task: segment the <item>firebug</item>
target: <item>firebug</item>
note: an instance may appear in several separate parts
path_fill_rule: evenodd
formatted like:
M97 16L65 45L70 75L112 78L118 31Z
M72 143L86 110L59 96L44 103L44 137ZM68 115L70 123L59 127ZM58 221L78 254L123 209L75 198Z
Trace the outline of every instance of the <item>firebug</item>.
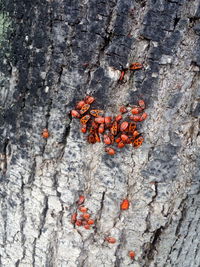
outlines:
M120 209L122 210L126 210L129 209L129 203L128 199L124 199L120 205Z
M90 107L90 105L88 104L86 104L81 108L80 113L82 115L88 111Z
M79 112L75 110L71 110L71 113L72 117L80 118L80 116Z

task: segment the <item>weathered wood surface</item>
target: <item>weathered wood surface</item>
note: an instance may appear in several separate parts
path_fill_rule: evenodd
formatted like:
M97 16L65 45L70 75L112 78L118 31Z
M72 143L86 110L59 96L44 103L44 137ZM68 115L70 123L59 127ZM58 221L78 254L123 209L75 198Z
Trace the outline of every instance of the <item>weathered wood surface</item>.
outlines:
M171 266L192 267L200 266L199 232L200 204L199 194L200 162L199 151L200 141L198 116L200 112L200 5L199 0L153 0L149 1L113 0L105 1L91 0L87 1L51 0L47 1L15 0L8 0L1 3L1 77L1 107L0 122L1 144L0 231L0 266L8 267L17 266L57 267L92 266L148 266L167 267ZM111 112L116 112L121 104L134 103L141 97L145 99L148 105L149 118L143 124L141 130L144 134L145 143L138 151L129 148L113 157L105 155L102 144L89 145L79 131L79 124L67 115L77 101L87 94L95 95L100 106ZM96 220L95 228L89 231L74 228L69 219L75 208L75 202L80 194L86 195L86 204ZM144 62L145 69L134 73L127 73L123 84L118 84L119 73L111 67L119 68L135 61ZM132 204L129 210L121 213L119 209L120 200L128 196ZM41 139L41 132L47 126L51 136L48 140ZM109 244L103 240L106 235L114 236L117 240L116 244ZM136 254L135 261L131 261L127 255L129 250L134 250Z

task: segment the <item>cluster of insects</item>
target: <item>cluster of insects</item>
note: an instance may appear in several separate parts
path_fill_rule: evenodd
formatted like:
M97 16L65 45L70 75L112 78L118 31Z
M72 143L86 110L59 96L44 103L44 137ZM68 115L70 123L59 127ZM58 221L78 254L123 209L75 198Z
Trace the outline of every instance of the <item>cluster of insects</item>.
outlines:
M109 155L113 155L117 152L114 146L120 149L124 148L127 144L131 144L135 149L141 146L144 140L144 139L138 131L137 128L137 122L142 122L147 118L147 114L148 113L144 112L145 108L145 104L144 100L139 100L137 105L129 107L122 106L119 110L119 114L116 116L107 116L103 110L97 109L91 109L91 105L95 102L95 98L92 96L86 96L84 100L79 101L76 106L71 112L72 117L80 119L82 133L89 133L87 137L88 143L92 144L103 141L105 145L105 150Z
M84 200L85 202L85 197L81 195L78 200L77 203L78 207L78 211L77 212L72 214L71 219L71 223L79 227L82 226L86 229L89 230L90 230L90 228L94 223L95 222L94 219L91 218L91 214L89 214L88 209L87 207L83 206Z
M85 205L84 207L85 197L86 196L80 195L76 203L77 209L76 207L76 212L71 215L71 222L74 226L75 227L82 227L87 230L90 230L93 225L94 227L95 221L95 220L91 218L91 214L89 212L87 207ZM121 211L128 210L130 205L129 200L124 198L120 204L120 209ZM107 242L111 244L115 244L117 241L118 240L114 237L110 236L107 236L103 239ZM135 253L132 249L128 252L128 256L133 260L135 257Z

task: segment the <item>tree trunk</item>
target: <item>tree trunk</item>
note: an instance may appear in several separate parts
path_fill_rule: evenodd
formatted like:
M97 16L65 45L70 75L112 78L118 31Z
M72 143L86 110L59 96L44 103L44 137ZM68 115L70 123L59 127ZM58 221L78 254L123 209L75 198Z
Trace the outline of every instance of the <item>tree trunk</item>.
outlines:
M0 216L1 230L0 267L27 267L31 266L64 267L128 266L161 267L195 267L200 266L200 223L200 188L199 184L200 170L199 148L200 144L199 126L200 102L200 7L199 0L121 0L97 1L42 0L38 1L24 0L2 0L0 37L1 49L1 112L0 116L1 206ZM70 117L69 113L78 100L82 99L87 95L95 96L98 107L111 114L116 114L121 105L136 104L139 99L144 99L147 105L148 119L142 124L140 129L145 139L144 145L137 149L130 146L111 157L105 153L103 143L88 144L85 136L80 131L79 121ZM76 212L77 206L76 202L80 195L85 195L85 204L96 224L89 230L71 224L71 215ZM144 69L134 72L126 71L123 81L119 82L120 70L133 62L142 62ZM120 202L126 198L130 199L130 209L120 212ZM50 136L46 139L40 135L44 128L48 128ZM111 244L104 239L109 236L114 237L117 243ZM131 249L135 252L135 258L131 259L128 254Z

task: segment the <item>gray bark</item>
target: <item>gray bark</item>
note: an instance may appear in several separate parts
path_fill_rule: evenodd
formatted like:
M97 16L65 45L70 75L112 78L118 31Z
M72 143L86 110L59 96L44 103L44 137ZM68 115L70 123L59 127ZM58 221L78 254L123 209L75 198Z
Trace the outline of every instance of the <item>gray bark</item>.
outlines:
M199 125L200 101L200 0L150 0L117 0L104 1L92 0L87 1L51 0L30 1L26 0L8 0L1 3L1 60L0 69L1 73L0 156L1 165L0 254L0 266L36 267L117 266L195 267L200 266L200 240L199 236L200 202L199 169L200 165L199 148L200 144ZM100 107L111 113L116 113L122 104L135 104L140 97L146 100L149 118L140 126L146 142L137 151L130 147L112 157L105 154L102 144L89 145L80 131L79 122L68 115L78 99L82 99L87 94L94 95ZM76 210L76 201L81 194L86 196L86 204L96 221L94 229L74 228L70 221L71 215ZM127 72L122 84L118 82L119 69L134 61L143 62L144 69L134 73ZM128 197L131 203L129 211L120 212L119 206L122 199ZM41 138L41 131L45 128L49 128L50 136L47 140ZM107 235L117 238L116 244L109 244L104 240ZM128 250L135 250L136 256L133 261L128 257Z

